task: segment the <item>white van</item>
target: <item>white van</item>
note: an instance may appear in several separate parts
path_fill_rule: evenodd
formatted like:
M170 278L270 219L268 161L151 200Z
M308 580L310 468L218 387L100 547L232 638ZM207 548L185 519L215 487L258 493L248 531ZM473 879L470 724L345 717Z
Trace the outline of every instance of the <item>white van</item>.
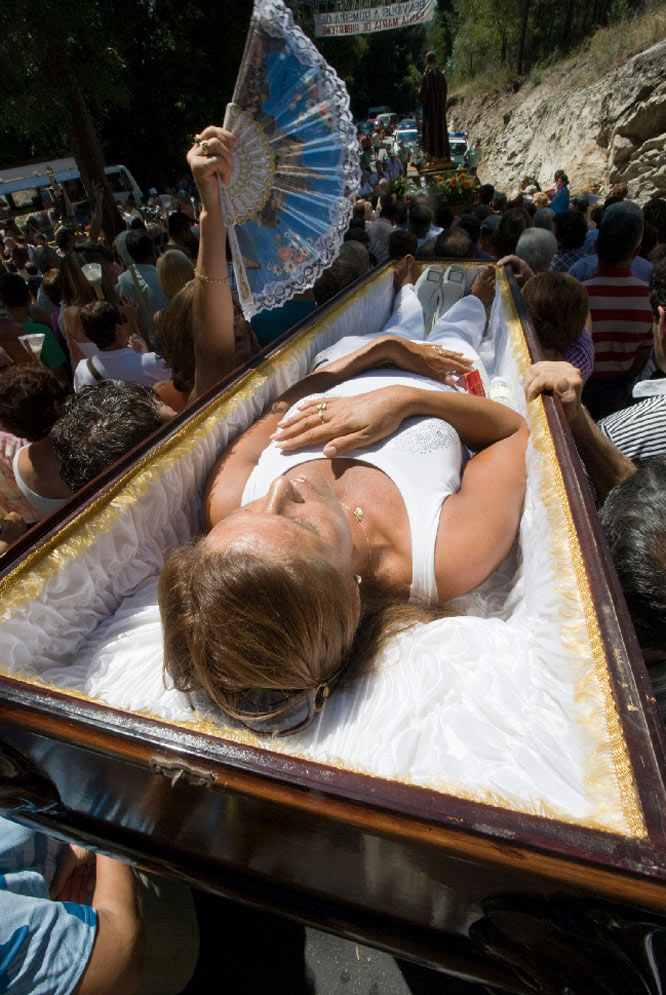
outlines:
M68 157L18 166L0 170L0 224L10 220L22 228L29 218L33 218L41 230L48 234L50 226L47 211L53 204L51 185L53 176L61 185L75 212L78 205L88 200L75 159ZM124 202L132 193L140 205L143 194L132 174L123 164L104 167L115 201Z

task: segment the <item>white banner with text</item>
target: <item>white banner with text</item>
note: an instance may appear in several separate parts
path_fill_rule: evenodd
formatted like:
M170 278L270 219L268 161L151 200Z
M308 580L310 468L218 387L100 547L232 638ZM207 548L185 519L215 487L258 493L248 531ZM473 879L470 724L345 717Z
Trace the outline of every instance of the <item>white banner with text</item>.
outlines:
M399 2L386 4L372 8L324 13L315 15L315 36L320 37L328 37L370 33L421 24L431 20L434 15L434 0L403 0Z

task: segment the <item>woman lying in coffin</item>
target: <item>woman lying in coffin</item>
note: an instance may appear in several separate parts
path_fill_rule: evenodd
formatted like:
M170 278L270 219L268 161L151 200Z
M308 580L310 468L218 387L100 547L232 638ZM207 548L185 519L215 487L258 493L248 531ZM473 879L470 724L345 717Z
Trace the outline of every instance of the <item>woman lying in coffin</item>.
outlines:
M413 286L415 263L409 257L396 271L396 299L392 316L382 335L344 340L334 348L337 357L288 390L262 417L223 453L211 472L203 498L208 534L171 554L160 579L160 603L164 626L166 670L180 690L204 690L219 707L257 731L285 733L301 728L318 712L350 661L370 658L388 637L407 625L446 614L445 603L482 583L508 554L516 534L524 493L527 426L520 415L487 399L456 391L449 381L479 363L477 352L494 286L493 268L481 271L470 292L436 323L427 341L423 334L423 313ZM188 156L203 202L194 313L200 334L197 368L217 340L233 351L233 313L226 274L217 175L228 181L232 137L220 129L206 128ZM464 445L475 453L462 470Z

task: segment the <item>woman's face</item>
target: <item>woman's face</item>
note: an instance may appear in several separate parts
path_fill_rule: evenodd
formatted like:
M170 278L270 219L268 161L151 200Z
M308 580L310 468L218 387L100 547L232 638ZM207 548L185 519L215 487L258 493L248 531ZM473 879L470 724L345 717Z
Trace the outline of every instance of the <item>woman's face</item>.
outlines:
M339 500L328 483L318 478L311 480L298 467L293 477L281 476L274 480L266 496L249 503L232 513L215 525L205 540L208 547L223 551L230 547L247 546L248 550L263 556L280 556L319 557L327 560L342 574L350 574L353 543L349 525Z

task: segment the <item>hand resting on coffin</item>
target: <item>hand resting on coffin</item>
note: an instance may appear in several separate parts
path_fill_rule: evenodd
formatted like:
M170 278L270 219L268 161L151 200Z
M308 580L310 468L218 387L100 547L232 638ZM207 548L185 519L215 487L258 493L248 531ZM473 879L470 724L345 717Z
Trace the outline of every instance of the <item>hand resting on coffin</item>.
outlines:
M579 369L566 362L543 361L532 365L526 377L526 399L532 402L540 393L549 393L560 400L565 416L570 427L580 456L602 502L614 487L636 473L636 465L622 453L599 428L581 401L583 382Z

